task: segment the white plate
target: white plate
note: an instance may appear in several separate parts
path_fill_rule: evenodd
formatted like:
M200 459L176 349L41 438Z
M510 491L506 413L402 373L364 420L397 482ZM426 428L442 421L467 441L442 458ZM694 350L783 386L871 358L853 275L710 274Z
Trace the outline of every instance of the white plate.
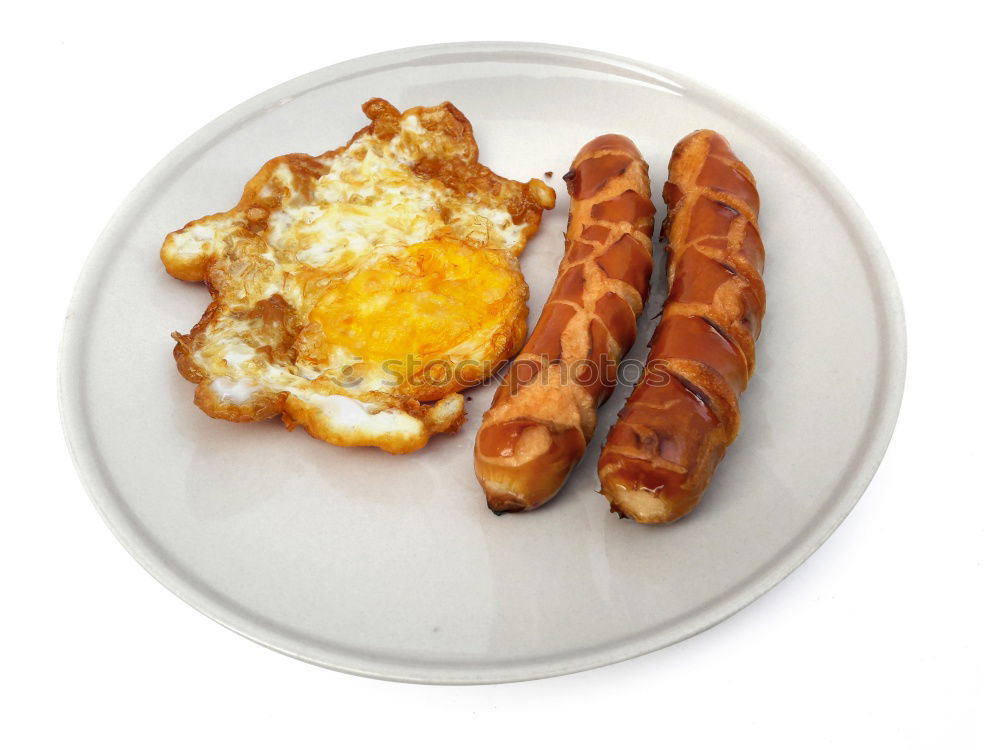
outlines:
M902 393L905 359L902 308L887 260L859 210L829 172L787 136L742 108L665 70L596 52L531 44L490 43L436 46L395 51L338 64L279 86L239 106L195 134L161 162L124 202L88 260L69 310L61 360L60 395L68 441L84 483L117 538L159 581L202 612L249 638L302 659L344 671L405 681L471 683L539 678L608 664L671 644L717 623L768 590L811 554L846 516L870 480L889 441ZM596 490L595 458L626 393L623 388L603 409L592 447L557 501L534 513L496 517L487 510L470 463L474 433L493 386L473 390L467 426L408 456L333 447L273 423L239 425L208 419L191 402L193 388L173 368L171 330L188 331L207 304L205 288L173 280L162 270L157 251L165 234L191 219L234 206L247 179L270 157L289 152L318 153L342 143L365 122L359 105L376 94L401 107L451 100L473 121L484 163L505 176L524 180L552 170L560 201L521 258L532 292L533 324L562 254L567 200L559 179L581 143L608 130L631 135L650 163L653 185L662 186L673 143L695 127L722 131L759 178L769 307L759 345L758 369L743 399L743 429L697 511L674 526L649 528L616 518ZM633 354L641 358L664 294L661 252L656 284Z

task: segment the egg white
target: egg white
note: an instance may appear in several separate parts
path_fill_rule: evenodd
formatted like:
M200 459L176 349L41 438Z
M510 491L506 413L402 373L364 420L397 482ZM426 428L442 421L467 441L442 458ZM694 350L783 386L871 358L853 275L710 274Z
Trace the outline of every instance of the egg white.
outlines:
M241 421L282 414L289 425L303 424L313 435L341 445L376 445L399 453L421 447L431 433L453 429L463 420L462 396L450 392L434 403L419 404L375 362L362 361L357 354L364 342L328 341L309 313L364 269L382 268L390 258L403 259L413 246L443 238L500 258L511 270L510 294L519 296L522 329L525 291L516 258L536 228L540 211L520 223L514 222L506 195L485 190L460 193L443 181L415 173L415 166L429 160L457 160L478 166L474 140L455 137L455 127L440 127L440 108L424 108L399 117L393 137L385 138L376 127L361 133L345 148L307 161L274 159L249 186L240 209L204 218L168 236L160 253L169 271L180 279L205 279L213 292L214 304L190 336L176 335L179 368L198 385L195 402L211 415ZM505 319L471 334L448 355L472 357L489 355L493 339L518 323ZM530 185L540 207L551 207L555 194L535 180ZM253 189L258 203L245 205ZM302 164L314 172L304 178Z

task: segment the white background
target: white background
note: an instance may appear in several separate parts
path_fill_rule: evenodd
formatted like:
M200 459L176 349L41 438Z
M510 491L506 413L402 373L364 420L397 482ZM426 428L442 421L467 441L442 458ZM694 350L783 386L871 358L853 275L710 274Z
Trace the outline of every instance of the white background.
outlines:
M13 748L78 746L87 741L106 747L530 746L825 747L919 748L997 746L997 483L997 285L1000 250L1000 160L997 155L998 14L993 3L610 3L595 5L531 2L188 3L20 4L4 11L2 66L4 335L2 388L7 400L0 541L3 653L0 665L0 745ZM111 537L77 481L63 442L55 400L55 361L65 306L86 254L119 201L158 159L202 124L257 92L302 73L358 55L409 45L475 39L531 40L598 48L675 69L737 99L782 126L823 159L851 191L877 229L896 272L907 314L910 359L902 414L885 462L859 506L820 551L776 589L720 626L664 651L584 674L523 684L458 688L385 683L326 671L255 646L196 613L150 578Z

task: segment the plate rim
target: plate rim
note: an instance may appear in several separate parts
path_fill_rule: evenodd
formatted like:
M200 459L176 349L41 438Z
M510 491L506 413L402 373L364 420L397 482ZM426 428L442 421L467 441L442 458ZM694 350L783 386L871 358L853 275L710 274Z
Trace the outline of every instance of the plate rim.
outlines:
M689 638L729 618L774 587L810 557L841 524L867 489L885 454L896 424L904 392L907 342L902 300L889 260L871 224L848 191L826 165L780 127L731 98L669 69L614 54L571 46L531 42L472 42L417 45L353 58L309 72L261 92L205 124L163 157L124 198L86 257L72 293L59 346L57 373L58 405L66 444L81 483L108 528L136 561L157 581L196 610L244 637L286 655L341 672L394 681L429 684L489 684L540 679L597 668L649 653ZM842 213L868 258L887 327L887 345L882 405L868 442L825 521L792 540L756 578L740 584L679 623L665 623L645 633L580 654L512 662L486 668L363 657L335 653L327 646L312 650L233 603L205 594L162 559L167 556L130 521L126 509L111 501L114 483L91 454L86 404L72 398L86 328L79 313L100 278L99 268L114 257L115 247L108 241L158 182L213 140L286 93L300 94L308 84L325 85L333 78L388 65L395 68L429 55L461 55L469 53L543 53L569 61L603 63L657 77L722 108L737 113L756 129L788 148L798 164L825 189L829 202Z

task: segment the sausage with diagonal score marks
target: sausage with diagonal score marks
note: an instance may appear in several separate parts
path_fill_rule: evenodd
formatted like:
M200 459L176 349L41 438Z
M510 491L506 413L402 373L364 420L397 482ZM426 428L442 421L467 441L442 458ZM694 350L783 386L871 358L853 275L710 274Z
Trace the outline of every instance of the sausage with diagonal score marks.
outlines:
M583 454L595 428L597 408L613 391L619 361L635 341L637 317L644 306L649 288L653 215L647 167L634 143L621 135L603 135L583 146L565 177L571 200L565 252L553 290L525 347L510 366L476 437L475 468L491 509L497 512L531 510L553 498Z
M664 195L669 211L662 232L668 239L670 292L652 342L644 375L626 403L603 448L598 467L603 492L615 512L643 523L668 523L685 515L697 505L724 453L738 432L740 417L738 398L747 385L755 364L755 345L766 303L762 276L764 250L758 227L759 199L753 174L732 152L723 136L706 129L685 137L673 151Z

